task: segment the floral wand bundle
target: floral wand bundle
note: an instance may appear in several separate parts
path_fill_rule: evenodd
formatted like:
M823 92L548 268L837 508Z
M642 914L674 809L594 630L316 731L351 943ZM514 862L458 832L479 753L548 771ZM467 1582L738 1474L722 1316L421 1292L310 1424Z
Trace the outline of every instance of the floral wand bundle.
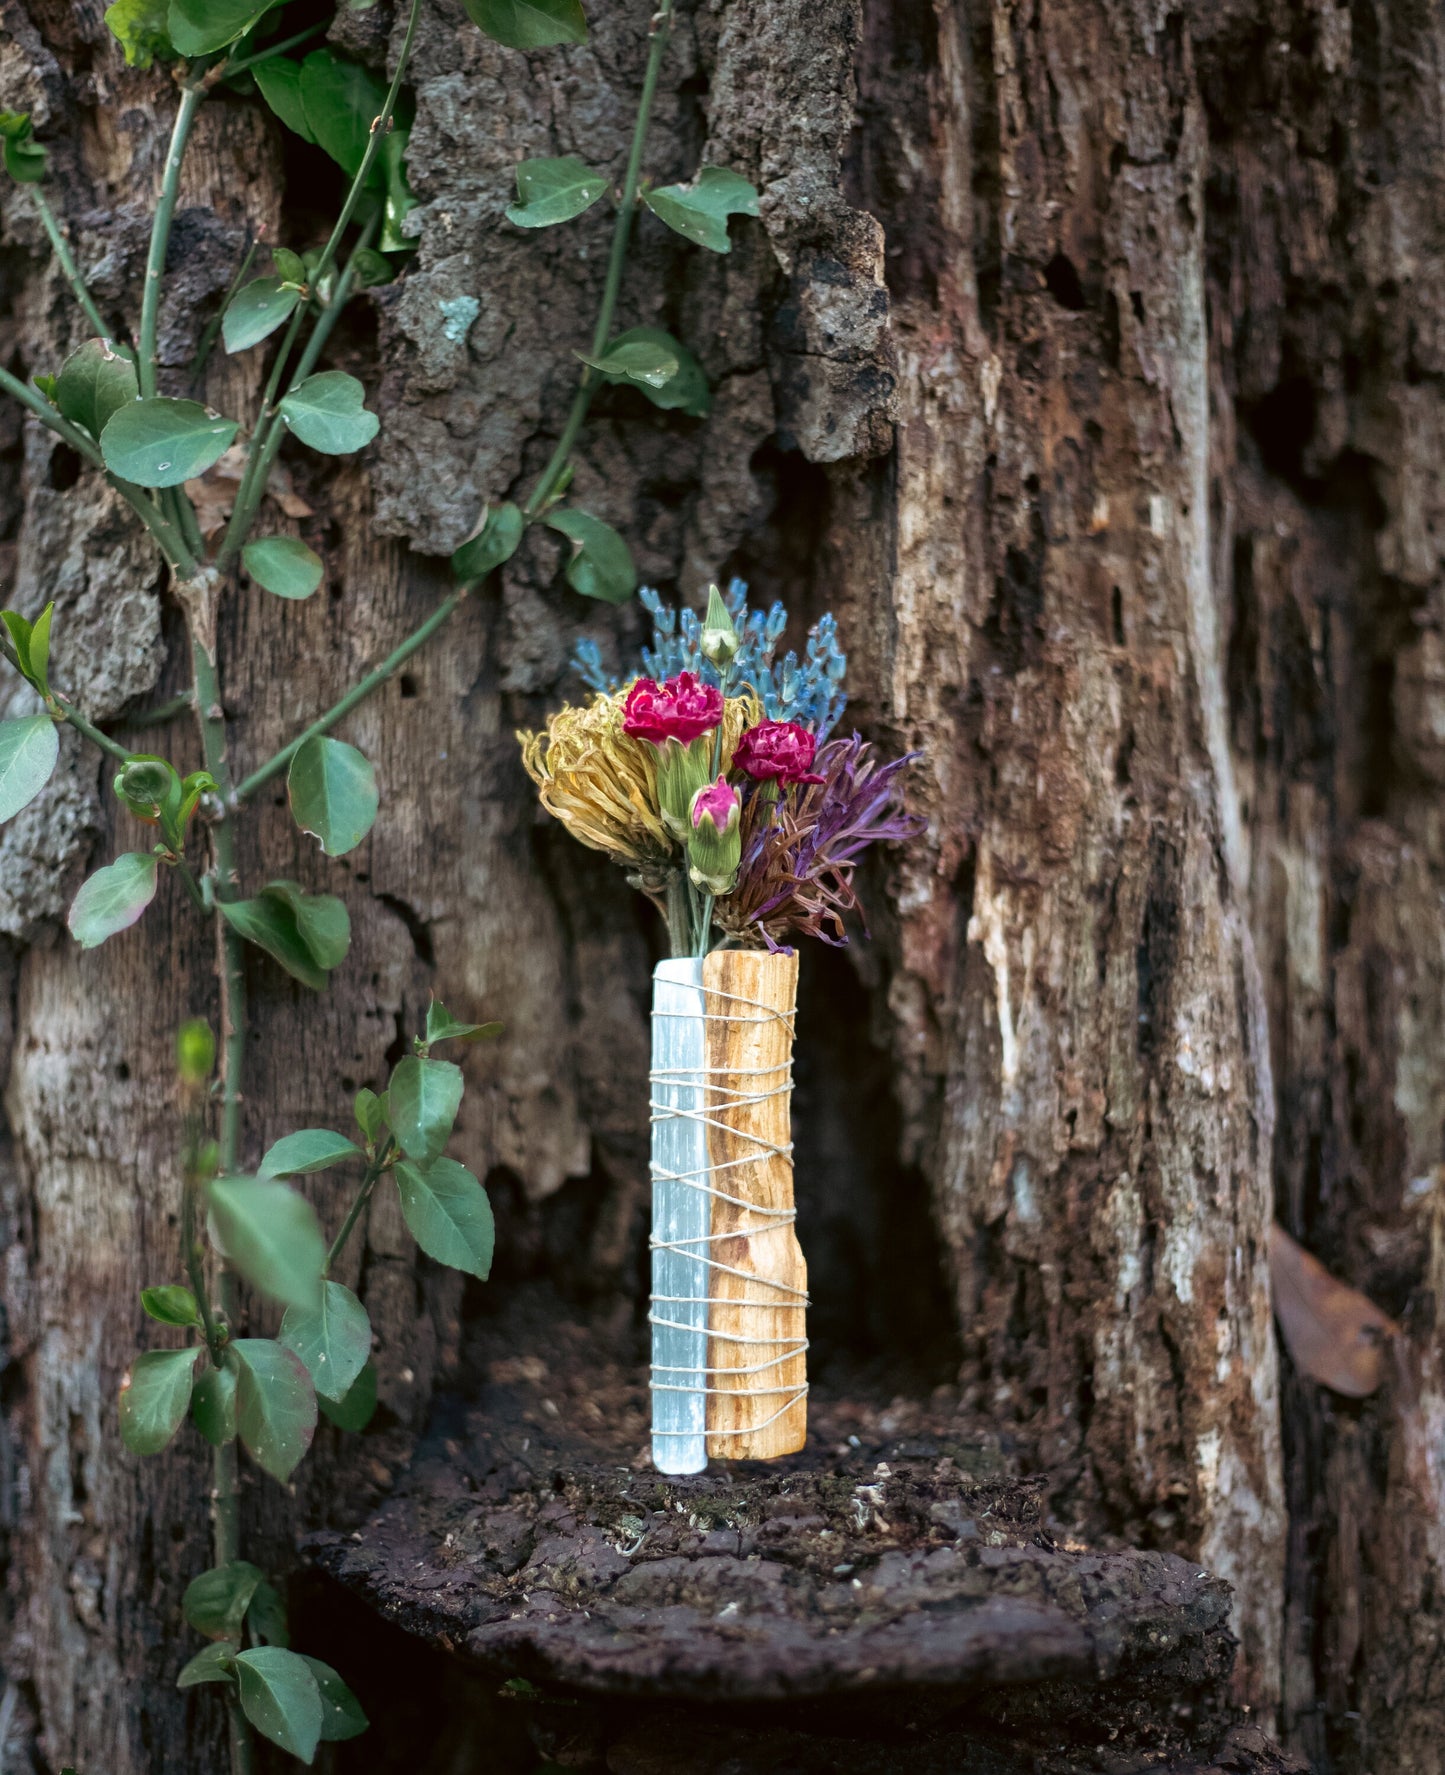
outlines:
M806 1270L794 1231L790 1114L797 957L786 941L796 933L844 943L844 914L856 908L855 866L869 844L912 837L923 823L900 806L903 759L880 765L862 738L828 739L842 712L844 661L830 616L811 631L804 660L774 657L788 619L782 607L749 613L743 586L734 581L726 600L713 586L704 619L642 593L656 626L643 673L622 686L604 678L595 646L579 648L577 664L597 694L589 704L556 711L541 734L518 735L543 805L582 842L611 856L666 916L673 957L654 972L652 1087L652 1460L664 1473L700 1472L709 1457L772 1458L801 1448L806 1435Z

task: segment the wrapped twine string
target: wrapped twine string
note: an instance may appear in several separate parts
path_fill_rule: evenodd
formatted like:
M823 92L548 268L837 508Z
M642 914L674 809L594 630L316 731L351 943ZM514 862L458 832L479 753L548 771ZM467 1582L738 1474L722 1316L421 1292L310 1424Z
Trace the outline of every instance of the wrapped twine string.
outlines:
M805 1289L722 1260L711 1248L730 1240L747 1240L790 1228L796 1219L795 1207L769 1207L719 1185L719 1175L778 1160L791 1164L792 1142L778 1144L759 1135L748 1125L751 1111L792 1091L793 1015L763 1001L708 985L702 1013L656 1008L653 1016L686 1019L704 1026L703 1054L716 1047L706 1036L716 1026L780 1023L788 1042L788 1058L767 1067L701 1066L654 1067L650 1074L652 1124L684 1120L745 1147L738 1156L679 1173L651 1161L653 1183L676 1184L741 1210L746 1219L727 1230L671 1239L652 1234L651 1249L693 1260L709 1275L730 1276L750 1286L748 1294L727 1296L727 1309L805 1310L810 1301ZM783 1399L770 1413L735 1427L708 1424L707 1438L751 1436L781 1418L807 1396L807 1381L787 1385L769 1384L774 1371L808 1351L807 1337L715 1331L658 1311L659 1307L713 1307L720 1303L710 1292L702 1295L653 1295L649 1321L654 1328L705 1335L718 1343L777 1350L757 1363L735 1366L653 1363L652 1391L728 1398L735 1401ZM653 1436L695 1436L695 1430L654 1427ZM720 1386L712 1383L723 1378L757 1384ZM689 1381L658 1379L667 1373L691 1376ZM706 1133L694 1149L707 1154Z

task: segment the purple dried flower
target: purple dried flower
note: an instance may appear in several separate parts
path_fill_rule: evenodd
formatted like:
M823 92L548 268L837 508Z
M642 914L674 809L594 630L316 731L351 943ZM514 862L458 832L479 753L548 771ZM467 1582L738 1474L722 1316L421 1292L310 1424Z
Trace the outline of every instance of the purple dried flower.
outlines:
M916 753L880 766L866 741L856 734L822 746L813 762L821 782L797 786L778 800L759 787L746 794L742 826L742 857L736 889L716 910L720 923L737 938L774 947L789 933L812 934L833 945L847 942L842 915L858 906L852 879L858 858L871 843L905 841L922 830L927 822L901 807L899 775Z

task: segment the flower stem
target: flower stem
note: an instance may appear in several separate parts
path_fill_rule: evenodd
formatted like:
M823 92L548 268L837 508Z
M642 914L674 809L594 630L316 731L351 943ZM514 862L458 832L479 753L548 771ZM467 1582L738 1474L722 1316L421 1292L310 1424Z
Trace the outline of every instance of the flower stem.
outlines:
M685 875L681 872L668 882L666 890L667 920L671 953L674 958L688 957L694 953L691 913L691 891Z
M294 754L310 739L326 733L369 697L408 659L425 645L450 619L467 595L469 588L461 587L449 594L427 620L335 704L237 786L231 797L232 806L244 801L288 767Z
M610 337L636 206L642 159L661 66L670 37L674 0L662 0L651 24L651 42L633 135L615 222L602 300L592 340L591 357L601 358ZM568 417L555 449L522 510L529 523L538 516L565 469L600 380L598 373L584 364Z
M140 393L145 398L157 393L157 336L160 299L172 221L178 196L181 169L187 140L205 90L201 85L184 85L167 151L161 189L153 222L143 289L137 368Z

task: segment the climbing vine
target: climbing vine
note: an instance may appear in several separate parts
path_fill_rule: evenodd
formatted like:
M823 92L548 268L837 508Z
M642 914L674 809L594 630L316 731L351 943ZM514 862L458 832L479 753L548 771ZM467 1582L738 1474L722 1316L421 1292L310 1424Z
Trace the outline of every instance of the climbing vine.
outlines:
M521 230L561 225L612 194L617 209L602 297L565 425L528 496L491 504L451 561L454 587L410 636L269 758L238 778L227 732L217 614L246 581L283 600L307 599L322 583L324 563L300 538L268 532L261 519L284 443L336 458L365 449L380 430L361 381L324 363L337 319L367 288L402 277L413 246L405 157L412 109L406 77L425 0L406 0L390 84L322 41L327 22L288 29L286 0L115 0L104 17L132 67L169 67L178 95L149 242L139 313L122 337L107 327L45 189L49 158L27 115L0 112L0 148L9 177L28 192L66 285L95 334L52 371L26 381L0 369L0 386L106 481L149 533L187 627L199 764L131 751L98 727L51 680L52 602L32 618L4 610L0 650L36 697L36 712L0 722L0 821L41 795L59 759L58 727L68 724L115 762L114 794L155 841L117 856L84 881L67 914L71 936L88 950L140 921L169 870L215 933L222 1036L192 1020L177 1035L182 1273L140 1291L145 1314L182 1340L136 1354L119 1395L119 1434L135 1454L159 1455L190 1420L213 1449L214 1565L188 1585L184 1618L207 1642L178 1674L181 1688L215 1684L227 1701L232 1775L248 1775L257 1731L309 1764L319 1744L364 1731L364 1711L337 1671L291 1647L280 1589L242 1554L238 1483L240 1453L284 1483L310 1448L320 1412L344 1430L364 1429L376 1404L372 1329L363 1303L331 1274L376 1189L395 1189L407 1227L428 1256L484 1280L491 1265L494 1223L482 1183L446 1151L463 1096L463 1072L436 1049L497 1035L501 1025L461 1023L437 1000L382 1091L357 1094L349 1133L307 1128L278 1139L248 1173L240 1151L248 944L315 992L345 963L351 931L344 901L282 880L242 882L235 835L258 789L284 774L292 818L332 858L355 850L375 822L380 796L370 760L331 731L433 637L538 522L570 541L565 580L580 595L621 604L637 587L625 538L567 500L573 449L599 387L628 383L662 408L704 414L710 393L695 357L659 328L612 331L638 205L695 245L725 253L730 216L757 214L756 191L728 168L702 167L691 181L654 189L642 176L649 120L673 21L673 0L658 5L627 160L618 183L574 156L522 161L507 218ZM253 241L186 374L163 373L156 343L182 168L198 110L217 87L253 97L342 168L347 194L326 240L269 246L270 269L253 276L261 249ZM469 20L505 48L526 53L587 41L580 0L463 0ZM215 347L270 354L261 397L250 418L219 414L196 396ZM296 1179L343 1166L357 1179L349 1211L330 1239ZM251 1336L242 1283L282 1314L272 1336Z

